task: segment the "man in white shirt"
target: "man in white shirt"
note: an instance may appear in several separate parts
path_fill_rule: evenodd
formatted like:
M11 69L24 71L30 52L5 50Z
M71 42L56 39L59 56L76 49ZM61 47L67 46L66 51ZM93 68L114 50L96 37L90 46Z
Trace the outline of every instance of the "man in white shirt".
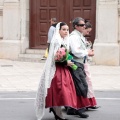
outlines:
M41 60L45 60L46 59L48 54L51 41L56 27L57 23L57 19L55 18L51 18L51 19L50 21L51 25L48 31L48 37L47 44L48 42L48 47L45 52L45 54L41 59Z
M78 17L73 20L73 27L74 29L70 35L70 41L69 39L70 45L70 51L73 56L75 61L73 62L78 66L77 70L74 70L70 69L71 74L73 78L73 82L74 80L77 95L81 97L81 95L83 99L82 100L84 101L81 101L81 105L85 108L89 105L89 103L87 99L88 86L86 80L86 75L84 69L84 64L86 57L87 56L91 56L93 54L93 50L87 50L85 44L86 44L85 39L82 33L85 28L85 23L83 18L79 17ZM90 116L84 113L83 114L84 110L83 108L82 108L78 110L75 110L71 108L68 108L67 113L67 114L71 115L73 111L76 115L77 113L80 117L85 118L89 117ZM81 87L81 82L82 84L83 87ZM84 105L82 104L85 103Z
M85 56L92 56L93 52L92 48L91 50L87 50L85 45L86 43L85 39L82 33L83 33L83 31L85 28L85 24L84 19L83 19L79 17L75 19L74 18L73 25L74 29L70 35L70 48L72 55L73 53L75 57L74 60L75 58L77 62L83 63L82 59L83 60Z
M51 21L51 25L48 31L48 42L47 40L48 46L48 52L49 50L50 44L55 30L57 22L57 19L55 18L51 18L50 23Z

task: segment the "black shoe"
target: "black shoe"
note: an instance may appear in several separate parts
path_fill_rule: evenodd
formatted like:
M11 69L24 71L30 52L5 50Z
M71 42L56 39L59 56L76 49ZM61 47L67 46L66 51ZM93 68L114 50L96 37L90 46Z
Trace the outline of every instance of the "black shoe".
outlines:
M90 116L88 114L84 113L79 110L76 110L76 115L78 115L82 118L88 118Z
M49 111L50 113L53 112L55 119L56 120L67 120L69 119L61 118L55 113L55 112L53 108L50 108Z
M88 110L89 109L97 109L101 106L93 106L85 108Z
M67 112L68 107L64 106L64 107Z
M76 115L76 111L75 113L76 110L72 108L68 107L67 110L67 115Z
M56 115L55 118L55 120L67 120L69 119L61 118L60 117Z

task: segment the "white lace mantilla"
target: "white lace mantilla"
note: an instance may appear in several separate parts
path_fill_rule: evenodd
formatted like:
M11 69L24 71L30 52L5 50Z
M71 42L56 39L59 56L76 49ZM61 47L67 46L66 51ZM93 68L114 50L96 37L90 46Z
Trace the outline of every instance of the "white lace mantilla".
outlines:
M48 51L50 51L47 59L45 63L45 64L40 80L37 93L36 96L35 106L37 119L40 120L41 120L44 114L45 106L45 99L47 95L47 89L50 88L51 82L54 76L56 69L54 57L55 54L58 49L59 47L60 49L61 44L67 45L68 48L69 46L68 36L63 40L60 36L59 31L60 25L59 27L60 23L58 23L56 27L56 31L53 37L50 45L50 50Z

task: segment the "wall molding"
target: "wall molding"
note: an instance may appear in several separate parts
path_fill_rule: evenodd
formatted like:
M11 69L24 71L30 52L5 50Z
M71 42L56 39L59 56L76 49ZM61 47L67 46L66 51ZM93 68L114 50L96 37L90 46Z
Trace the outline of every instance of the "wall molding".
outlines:
M120 5L118 5L118 16L120 16Z
M0 16L3 16L3 10L0 9Z
M0 39L3 39L3 37L0 37Z

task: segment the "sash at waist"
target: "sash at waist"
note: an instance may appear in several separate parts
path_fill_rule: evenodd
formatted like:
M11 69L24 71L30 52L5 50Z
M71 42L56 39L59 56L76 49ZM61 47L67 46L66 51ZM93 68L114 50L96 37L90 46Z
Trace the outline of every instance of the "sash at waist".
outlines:
M76 62L84 64L84 58L74 58L74 59Z

